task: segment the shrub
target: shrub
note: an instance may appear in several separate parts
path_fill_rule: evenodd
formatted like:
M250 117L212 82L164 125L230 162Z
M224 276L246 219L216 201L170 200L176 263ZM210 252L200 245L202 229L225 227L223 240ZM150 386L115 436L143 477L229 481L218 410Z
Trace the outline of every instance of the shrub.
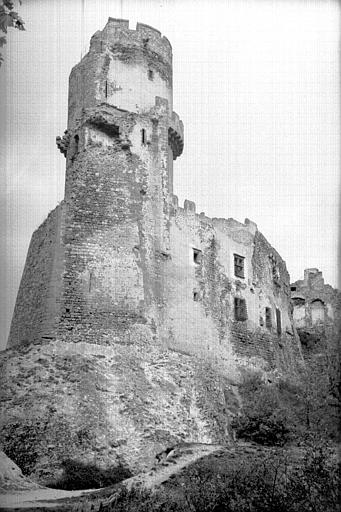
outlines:
M286 418L282 411L276 411L270 415L263 414L262 412L252 414L238 418L234 421L232 425L235 429L238 438L255 442L262 445L269 446L282 446L290 439L290 430L287 424Z
M265 384L257 375L247 377L240 387L240 391L243 401L243 406L240 415L233 420L232 426L235 430L237 438L256 442L263 445L274 446L282 446L289 440L291 432L289 417L289 410L281 403L279 390L277 386L273 384Z
M340 416L340 408L337 401L328 391L328 383L324 374L312 373L310 371L302 376L302 383L299 385L288 380L281 379L276 383L264 383L258 375L247 375L243 383L238 387L243 403L239 416L235 418L231 425L235 430L237 438L256 442L263 445L274 446L280 446L289 441L303 442L307 435L315 433L333 440L338 439L339 435L338 428Z
M64 472L63 477L57 482L50 485L48 487L66 490L77 490L95 488L100 488L113 485L123 480L132 476L132 473L121 463L114 467L106 470L100 468L95 465L86 464L68 459L63 461L62 465Z

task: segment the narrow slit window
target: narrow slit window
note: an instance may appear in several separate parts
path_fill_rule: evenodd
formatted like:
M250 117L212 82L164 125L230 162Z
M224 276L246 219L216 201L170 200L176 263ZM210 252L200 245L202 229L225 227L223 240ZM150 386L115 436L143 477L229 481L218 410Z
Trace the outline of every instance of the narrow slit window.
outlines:
M71 159L72 163L74 161L79 150L79 136L77 133L74 137L74 141L72 154Z
M280 310L276 308L276 314L277 330L277 334L280 336L282 332L281 319L281 314Z
M78 152L79 142L79 136L77 133L74 137L75 147L75 152Z
M267 329L271 329L272 325L272 312L270 307L266 307L265 310L265 321L266 327Z
M247 310L246 303L245 299L239 298L235 297L237 298L234 298L234 310L235 320L238 321L246 321L247 319Z
M202 253L201 251L197 249L193 249L193 259L194 263L199 265L201 263Z
M245 277L244 268L245 268L244 264L245 262L245 258L239 255L235 254L234 255L234 273L236 277L243 278Z
M146 142L146 130L143 128L141 131L141 140L142 144L145 144Z
M109 97L108 96L108 84L106 79L105 84L105 98Z

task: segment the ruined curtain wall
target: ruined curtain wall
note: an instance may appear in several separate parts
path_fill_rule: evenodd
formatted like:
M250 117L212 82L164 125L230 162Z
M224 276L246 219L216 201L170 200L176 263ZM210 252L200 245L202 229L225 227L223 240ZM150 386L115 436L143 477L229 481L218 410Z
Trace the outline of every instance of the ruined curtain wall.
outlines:
M14 311L8 342L8 347L35 342L41 339L50 339L55 337L55 327L58 320L59 312L58 298L60 293L62 266L61 228L63 203L52 211L42 225L33 233L28 252Z
M179 208L175 199L171 227L171 260L165 264L165 271L167 287L167 320L165 324L165 334L168 346L178 351L207 358L223 368L232 377L238 378L241 368L254 368L267 371L279 370L295 372L297 364L301 359L299 344L290 313L289 278L284 261L259 232L255 224L247 220L243 224L231 219L210 219L203 214L195 214L195 204L185 200L185 208ZM235 254L244 258L244 276L240 278L235 276L234 260ZM241 321L236 316L236 300L245 302L245 318ZM199 251L199 259L195 259L195 251ZM264 320L267 311L268 323Z

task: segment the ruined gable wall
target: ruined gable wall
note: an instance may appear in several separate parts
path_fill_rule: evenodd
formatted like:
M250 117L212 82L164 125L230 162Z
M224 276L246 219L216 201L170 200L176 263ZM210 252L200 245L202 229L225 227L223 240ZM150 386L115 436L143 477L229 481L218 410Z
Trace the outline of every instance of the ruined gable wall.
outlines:
M341 293L324 282L321 272L316 269L305 269L305 280L299 280L291 284L291 297L293 301L294 309L294 316L296 324L298 328L307 328L314 327L318 328L318 323L322 327L328 326L332 328L340 319L341 305ZM323 317L317 317L313 318L313 306L315 301L320 301L324 311Z
M303 353L306 360L310 360L313 357L318 357L329 358L329 364L333 359L337 365L338 360L341 318L341 294L339 290L332 288L329 284L324 284L324 280L321 272L316 269L306 269L304 272L304 280L299 280L291 284L291 295L293 307L293 315L295 324L302 343Z
M8 347L35 342L42 338L49 339L55 337L55 327L58 320L59 312L58 297L60 293L63 253L61 242L61 230L63 211L63 203L54 209L40 227L33 233L30 244L20 285L17 297L8 340Z

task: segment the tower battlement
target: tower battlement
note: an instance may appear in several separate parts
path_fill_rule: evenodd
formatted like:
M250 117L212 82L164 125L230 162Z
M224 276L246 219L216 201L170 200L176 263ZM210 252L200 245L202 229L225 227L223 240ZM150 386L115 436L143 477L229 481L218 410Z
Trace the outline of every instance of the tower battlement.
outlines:
M169 41L157 30L141 23L136 24L136 30L129 30L129 21L110 18L102 31L97 31L91 39L89 51L71 71L69 82L69 105L68 130L72 131L88 110L104 103L125 111L139 114L143 114L153 109L157 97L167 100L170 120L170 124L175 124L174 132L180 136L173 137L171 144L175 157L181 153L183 144L183 128L177 115L172 116L173 104L172 73L172 50Z
M111 45L116 46L129 46L132 52L133 49L156 54L171 66L172 64L172 48L168 39L162 35L160 31L148 25L141 23L137 23L135 30L129 28L129 20L110 18L102 31L97 31L91 39L90 44L90 51L97 50L102 50L104 45L110 48ZM129 59L129 55L127 53L124 58Z

